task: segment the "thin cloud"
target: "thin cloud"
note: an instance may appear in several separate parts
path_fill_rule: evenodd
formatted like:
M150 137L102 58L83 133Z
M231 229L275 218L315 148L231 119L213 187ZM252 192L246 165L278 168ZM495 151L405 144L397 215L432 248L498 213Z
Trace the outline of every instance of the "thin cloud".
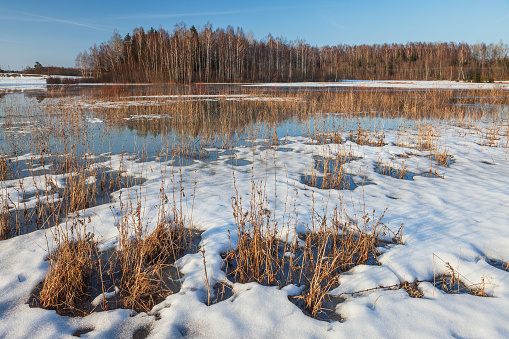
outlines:
M346 29L346 27L345 26L340 24L333 20L332 20L328 22L330 23L328 24L332 24L331 25L341 29Z
M36 21L53 22L69 24L88 28L93 29L105 31L110 31L110 29L100 28L102 27L95 26L74 21L67 20L61 19L40 15L19 11L10 10L6 9L1 10L5 10L22 15L26 16L28 17L2 17L2 19L10 20L31 21Z
M493 21L493 23L499 23L503 21L504 21L509 18L509 13L500 18Z
M271 11L285 9L283 8L260 8L256 9L249 9L235 10L223 11L201 12L177 13L153 14L146 13L136 14L129 14L112 17L115 19L123 20L124 19L133 19L135 18L152 19L170 18L183 17L202 16L225 15L246 14L251 13Z
M335 19L335 15L328 13L327 14L319 13L320 17L322 18L325 23L327 23L332 26L342 29L346 29L346 26L345 26L341 24Z
M40 44L29 42L24 41L12 40L0 39L0 42L11 43L19 44L30 45L40 46Z

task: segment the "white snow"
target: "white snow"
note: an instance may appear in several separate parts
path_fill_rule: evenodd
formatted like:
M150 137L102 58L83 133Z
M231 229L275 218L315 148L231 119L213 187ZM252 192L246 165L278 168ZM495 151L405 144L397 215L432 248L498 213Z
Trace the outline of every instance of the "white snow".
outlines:
M283 83L244 84L243 86L264 87L358 87L381 88L421 89L493 89L509 89L509 82L505 81L499 81L492 83L477 83L449 81L420 81L398 80L343 80L338 82L317 82Z
M35 90L33 89L41 90L46 88L46 80L47 76L43 75L29 75L10 73L0 73L0 93L3 91L8 91L21 90L19 91L28 90Z
M2 73L0 73L0 93L5 92L19 91L34 90L46 90L46 81L48 77L52 77L73 79L80 78L75 76L57 76L53 75L51 76L35 74Z
M99 124L105 122L101 119L97 118L87 118L87 122L91 124Z
M116 285L114 288L114 291L104 293L99 295L91 301L92 306L98 306L104 299L108 299L115 296L116 295L120 292L120 290Z

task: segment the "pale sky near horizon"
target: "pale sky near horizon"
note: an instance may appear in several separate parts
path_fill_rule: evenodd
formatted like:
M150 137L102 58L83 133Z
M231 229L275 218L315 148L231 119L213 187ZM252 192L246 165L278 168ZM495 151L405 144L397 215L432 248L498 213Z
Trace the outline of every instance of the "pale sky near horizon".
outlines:
M231 26L243 28L245 33L252 31L256 39L261 39L270 34L292 40L299 38L314 46L345 44L404 43L413 41L434 42L500 43L509 43L509 0L491 0L475 1L471 0L387 1L364 0L358 1L309 1L293 0L275 1L261 0L254 2L228 1L115 1L70 1L0 0L0 68L18 70L31 66L37 61L44 65L72 67L77 53L109 39L116 29L123 37L137 27L173 29L175 24L182 23L199 28L210 22L214 28Z

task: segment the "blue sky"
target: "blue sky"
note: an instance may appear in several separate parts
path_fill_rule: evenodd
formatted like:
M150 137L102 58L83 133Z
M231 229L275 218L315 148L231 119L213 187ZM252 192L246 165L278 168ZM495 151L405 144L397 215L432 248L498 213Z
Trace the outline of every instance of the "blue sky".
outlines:
M252 31L258 40L270 34L292 40L299 38L312 45L394 43L405 43L411 41L436 42L462 42L509 43L509 0L417 1L370 1L366 0L310 1L272 1L260 0L255 2L229 1L119 1L75 0L57 1L0 0L0 67L20 70L26 66L33 66L36 60L44 65L73 66L78 52L109 39L115 29L123 36L137 27L174 29L175 24L183 22L189 27L194 24L197 28L209 22L216 28L230 26L243 28L245 32Z

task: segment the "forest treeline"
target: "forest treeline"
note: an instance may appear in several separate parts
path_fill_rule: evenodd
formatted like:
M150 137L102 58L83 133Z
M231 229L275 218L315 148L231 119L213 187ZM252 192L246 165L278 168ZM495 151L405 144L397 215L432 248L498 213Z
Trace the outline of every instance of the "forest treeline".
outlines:
M26 66L22 71L16 70L5 70L0 67L0 73L8 73L29 74L52 75L72 76L76 76L78 77L82 74L82 70L77 68L64 67L54 66L43 66L37 61L33 67Z
M117 32L107 41L79 53L76 59L76 65L85 77L94 77L97 81L186 83L197 82L254 82L335 81L343 79L400 80L461 80L488 81L509 79L509 68L508 45L502 43L492 44L441 43L410 42L405 44L343 45L317 47L310 45L299 39L291 41L270 35L260 40L254 39L252 33L247 34L240 28L230 27L213 29L210 23L198 29L180 24L175 27L173 31L137 28L122 38Z
M21 73L26 74L31 74L52 75L75 76L80 76L81 74L80 69L74 68L63 67L51 66L43 66L40 62L35 62L35 65L32 67L25 67Z

